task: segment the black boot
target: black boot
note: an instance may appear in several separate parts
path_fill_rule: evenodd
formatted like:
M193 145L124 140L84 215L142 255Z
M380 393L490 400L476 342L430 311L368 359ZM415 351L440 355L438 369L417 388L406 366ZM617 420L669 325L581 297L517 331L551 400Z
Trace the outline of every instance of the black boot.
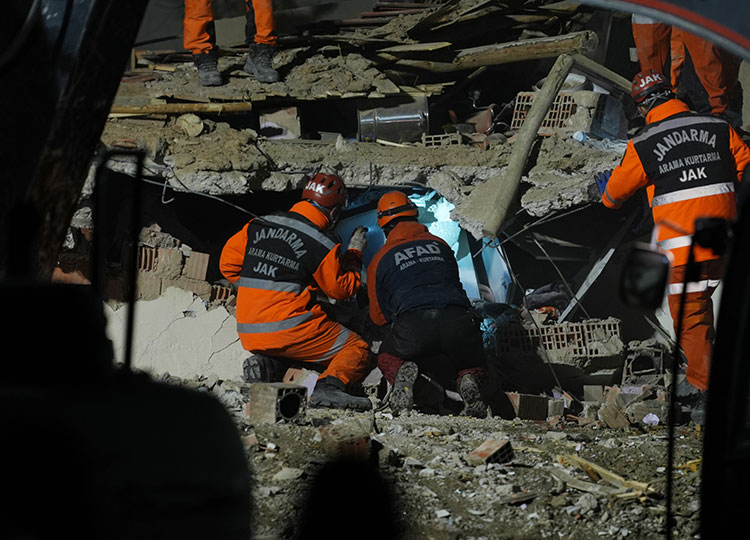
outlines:
M244 381L249 383L264 382L280 382L290 365L290 363L279 359L258 354L254 354L243 361L243 377Z
M416 363L411 361L405 361L399 368L395 376L393 386L389 400L389 404L392 411L397 414L402 411L410 411L414 405L414 387L418 374L418 367Z
M481 387L481 382L478 375L471 370L462 374L458 381L458 390L464 403L463 414L477 418L485 418L487 415L487 405L482 398Z
M214 50L210 50L208 53L193 54L193 58L194 64L198 71L200 86L218 86L223 84L221 75L218 71L218 56Z
M316 385L308 403L311 408L322 408L353 409L359 411L366 411L372 409L372 403L369 398L356 396L350 394L346 392L344 383L336 377L329 376L317 381Z
M272 68L272 60L274 52L274 47L266 44L255 44L249 44L247 58L243 70L248 73L254 76L257 81L264 83L272 83L279 81L279 73Z

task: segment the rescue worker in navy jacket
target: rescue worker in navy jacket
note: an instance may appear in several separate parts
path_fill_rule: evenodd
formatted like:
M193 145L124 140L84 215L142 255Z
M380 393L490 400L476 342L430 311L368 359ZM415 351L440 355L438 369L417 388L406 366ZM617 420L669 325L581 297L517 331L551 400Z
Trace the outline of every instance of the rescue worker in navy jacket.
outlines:
M479 328L470 309L470 303L460 282L457 262L449 245L440 238L429 233L426 227L417 221L418 209L403 192L393 191L382 196L378 203L378 224L386 234L386 243L375 255L367 269L367 282L370 316L377 326L392 325L379 350L378 366L392 386L389 404L394 413L414 407L414 388L419 372L421 362L447 357L451 363L450 370L457 375L457 388L464 402L464 414L476 417L486 417L487 407L480 394L483 380L486 376L484 349Z
M302 193L302 199L289 210L253 219L227 241L220 258L220 270L227 279L238 286L236 315L239 337L245 349L263 356L264 360L283 359L309 363L325 367L308 402L313 406L366 410L371 408L370 399L348 393L346 387L363 379L369 362L369 346L360 336L338 323L330 320L316 301L317 288L332 299L343 300L357 294L361 284L362 253L366 245L366 231L363 226L353 232L346 251L342 256L340 240L331 232L347 199L347 190L341 179L335 175L317 174L307 184ZM258 365L255 370L258 381L281 380L279 370Z

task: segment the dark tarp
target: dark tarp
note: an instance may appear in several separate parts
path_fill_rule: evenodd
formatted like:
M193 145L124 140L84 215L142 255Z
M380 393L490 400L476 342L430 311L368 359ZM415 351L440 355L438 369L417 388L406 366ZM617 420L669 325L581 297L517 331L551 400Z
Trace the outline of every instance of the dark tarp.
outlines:
M603 8L646 16L670 24L681 27L707 39L745 59L750 60L750 2L746 0L713 0L709 2L702 0L581 0L582 3L599 6Z

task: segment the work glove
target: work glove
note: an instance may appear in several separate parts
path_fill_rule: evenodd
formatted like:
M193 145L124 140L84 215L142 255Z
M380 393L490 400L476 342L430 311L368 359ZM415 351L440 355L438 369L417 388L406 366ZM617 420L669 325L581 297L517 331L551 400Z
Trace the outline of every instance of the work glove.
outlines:
M350 237L348 245L348 249L353 250L357 250L361 253L363 253L367 245L367 237L366 239L367 228L363 226L359 226L355 228Z
M598 190L600 195L603 195L608 182L613 171L611 170L607 170L598 173L595 175L595 179Z

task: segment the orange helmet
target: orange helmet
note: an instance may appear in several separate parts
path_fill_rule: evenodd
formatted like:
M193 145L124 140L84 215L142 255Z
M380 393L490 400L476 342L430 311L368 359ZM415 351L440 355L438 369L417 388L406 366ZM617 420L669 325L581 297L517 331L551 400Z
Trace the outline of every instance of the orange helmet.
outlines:
M332 208L346 206L348 199L347 189L341 178L332 174L317 173L306 184L301 196L302 200L310 200L326 208Z
M377 223L382 228L395 219L401 217L412 217L416 218L418 215L418 210L415 204L403 193L399 191L393 191L385 194L379 199L377 207Z
M665 95L672 92L672 88L671 84L664 75L653 70L653 68L639 73L632 79L631 95L637 104L641 104L649 97L655 94Z

